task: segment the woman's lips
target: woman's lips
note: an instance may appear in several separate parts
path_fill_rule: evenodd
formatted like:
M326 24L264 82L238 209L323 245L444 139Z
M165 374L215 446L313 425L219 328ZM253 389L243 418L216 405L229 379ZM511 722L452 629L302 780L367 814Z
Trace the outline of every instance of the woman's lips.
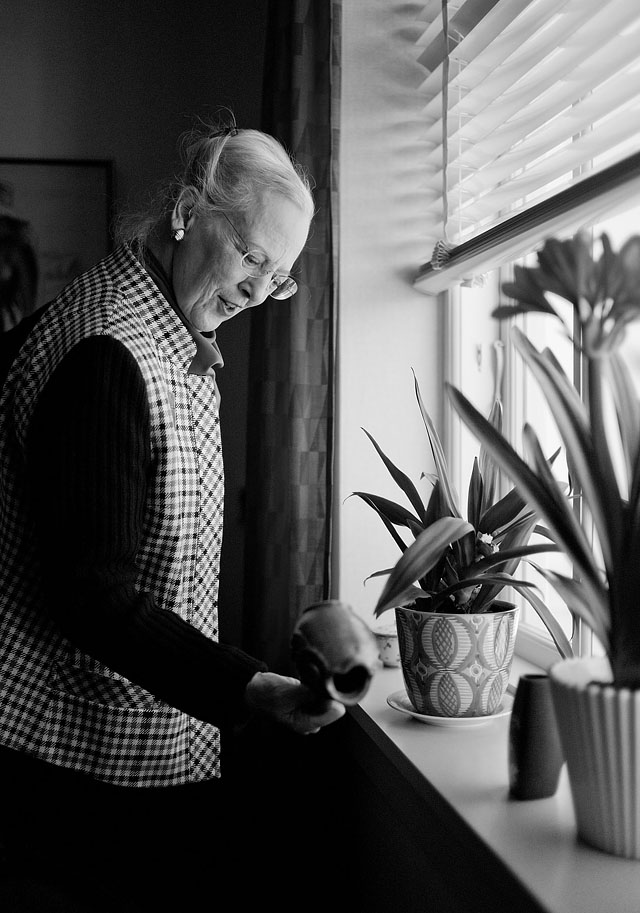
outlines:
M242 309L242 305L231 302L221 298L225 311L232 313Z

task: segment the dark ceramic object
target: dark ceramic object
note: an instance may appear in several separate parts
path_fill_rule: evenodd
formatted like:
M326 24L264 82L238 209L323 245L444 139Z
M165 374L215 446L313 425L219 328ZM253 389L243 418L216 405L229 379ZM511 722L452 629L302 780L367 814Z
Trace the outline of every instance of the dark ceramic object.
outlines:
M564 758L554 710L550 678L544 674L530 674L521 676L516 691L510 720L509 739L509 772L510 794L513 799L526 800L546 798L555 795Z

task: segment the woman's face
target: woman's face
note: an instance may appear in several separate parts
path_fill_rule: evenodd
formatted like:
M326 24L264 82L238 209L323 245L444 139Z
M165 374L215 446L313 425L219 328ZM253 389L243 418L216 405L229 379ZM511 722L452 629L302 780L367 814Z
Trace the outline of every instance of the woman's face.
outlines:
M269 276L257 278L247 276L241 264L243 251L240 240L223 214L218 213L205 217L192 216L185 221L179 220L174 212L173 227L185 227L184 239L173 244L172 281L178 304L186 318L200 331L211 331L246 308L261 304L269 294L271 273L288 273L301 252L309 232L309 221L297 205L280 194L268 190L260 196L253 210L244 215L229 213L231 222L248 247L263 252L269 263Z

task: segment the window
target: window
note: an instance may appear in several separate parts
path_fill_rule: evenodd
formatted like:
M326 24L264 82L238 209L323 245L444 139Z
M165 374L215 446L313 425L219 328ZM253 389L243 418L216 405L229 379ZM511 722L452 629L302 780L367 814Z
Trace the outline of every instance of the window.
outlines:
M489 317L513 262L536 251L547 236L565 237L589 226L595 239L606 230L615 248L640 226L640 158L637 152L640 135L640 13L617 2L572 2L468 0L455 5L438 1L425 5L421 61L428 73L424 83L426 129L432 144L428 156L428 181L441 205L431 210L435 255L418 272L414 286L428 294L445 293L447 301L446 358L445 375L482 409L488 410L504 357L503 395L508 434L518 450L523 422L530 420L550 455L561 441L536 386L509 345L508 330ZM478 444L449 409L445 437L458 484L463 491ZM579 386L581 365L551 319L529 316L523 329L539 344L550 345ZM520 649L528 658L545 666L558 656L533 609L523 606ZM581 651L600 649L587 630L574 629L571 615L558 596L532 571L526 574L535 582ZM640 327L629 332L625 352L640 384ZM564 556L546 556L547 567L568 564ZM561 456L555 466L558 478L567 478Z
M429 258L438 240L443 238L441 122L444 50L441 0L412 6L397 0L361 0L343 5L340 116L340 192L337 434L335 592L369 621L382 583L368 575L395 562L398 552L381 524L372 523L365 506L349 495L359 489L393 497L397 494L361 429L366 427L414 481L431 470L423 429L415 406L411 368L415 369L428 410L441 431L461 492L478 444L445 408L441 380L463 378L462 387L479 406L490 403L501 327L489 316L498 299L499 269L540 246L545 234L567 234L577 225L601 221L640 197L638 28L640 7L610 0L461 0L449 3L449 20L465 41L451 42L450 74L458 78L448 95L457 105L448 117L449 151L470 153L484 128L484 162L457 155L451 163L448 238L451 253L443 268L435 271ZM519 170L499 176L498 167L511 159L495 145L499 137L523 139L528 111L552 111L557 126L575 107L564 95L590 73L609 84L606 96L596 87L589 112L598 100L607 99L593 129L569 130L560 142L586 151L586 133L593 134L595 156L549 177L549 184L533 189L528 177L523 199L507 201L504 188L524 187L526 166L535 160L528 152L518 163ZM503 190L486 189L483 202L499 200L494 221L475 220L479 234L456 236L456 203L470 200L466 184L483 163ZM612 136L610 116L630 134L600 159L595 144ZM602 54L587 45L613 10L603 35ZM531 143L550 135L541 122L531 134ZM563 41L570 50L569 64L562 65ZM620 105L609 105L623 82ZM513 105L525 92L534 93L529 101ZM519 67L518 81L508 73L510 64ZM505 345L505 368L510 371L509 352ZM560 160L564 168L571 153L565 152ZM509 43L499 49L503 30ZM591 91L580 84L581 99ZM537 177L544 166L537 155ZM519 433L516 414L511 427ZM535 102L536 89L546 92ZM495 118L483 123L484 112ZM456 182L456 168L465 179Z

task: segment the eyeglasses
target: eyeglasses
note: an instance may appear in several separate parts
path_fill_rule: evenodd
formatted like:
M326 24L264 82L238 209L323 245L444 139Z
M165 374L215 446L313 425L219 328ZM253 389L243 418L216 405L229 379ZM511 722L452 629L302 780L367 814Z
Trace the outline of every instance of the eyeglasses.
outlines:
M267 259L262 251L254 249L249 249L246 243L226 214L220 211L233 230L242 245L236 249L242 254L241 264L247 275L256 278L263 278L271 274L268 294L273 298L279 300L287 299L296 293L298 287L294 278L289 275L273 272Z

